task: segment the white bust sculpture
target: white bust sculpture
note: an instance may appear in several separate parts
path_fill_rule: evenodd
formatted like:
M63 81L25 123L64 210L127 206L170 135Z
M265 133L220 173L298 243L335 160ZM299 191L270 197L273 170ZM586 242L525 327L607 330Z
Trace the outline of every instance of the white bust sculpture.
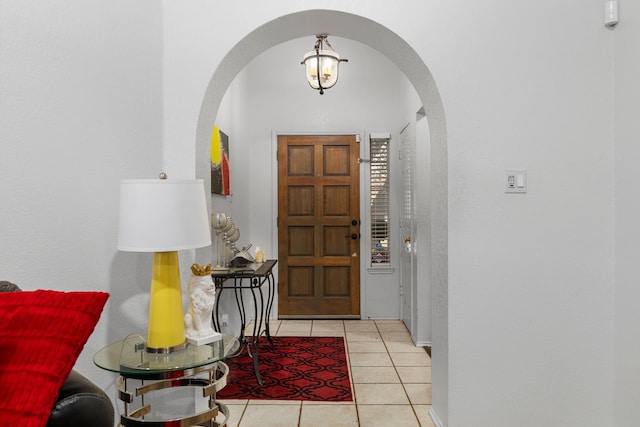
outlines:
M185 333L188 343L195 345L202 345L216 341L222 338L221 334L213 330L212 325L212 312L215 301L215 287L211 277L212 265L202 266L194 263L191 268L192 274L188 284L188 290L190 298L190 304L185 319Z

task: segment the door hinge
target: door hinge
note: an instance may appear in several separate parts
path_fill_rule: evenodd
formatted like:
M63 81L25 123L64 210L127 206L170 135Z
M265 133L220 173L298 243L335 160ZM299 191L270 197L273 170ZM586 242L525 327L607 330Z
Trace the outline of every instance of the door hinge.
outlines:
M360 143L361 142L360 140L360 136L361 135L357 134L355 136L356 143Z

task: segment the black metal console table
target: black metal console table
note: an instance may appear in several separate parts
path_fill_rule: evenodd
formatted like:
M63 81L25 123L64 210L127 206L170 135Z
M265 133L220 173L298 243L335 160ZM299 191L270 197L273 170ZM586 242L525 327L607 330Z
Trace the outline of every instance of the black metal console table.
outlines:
M214 270L211 275L216 288L216 301L213 316L213 324L216 331L220 332L219 307L220 297L225 289L234 289L236 304L240 315L241 327L239 338L241 345L240 352L245 346L253 361L254 370L258 384L263 385L259 369L259 339L263 332L263 324L265 334L270 343L274 343L270 333L269 322L272 307L275 295L275 281L273 275L273 268L277 262L276 260L267 260L263 263L251 265L246 268L233 268L222 270ZM254 312L253 332L251 336L245 336L245 330L247 323L247 316L244 299L243 290L249 290L252 297ZM263 287L266 283L267 291L266 302L263 292Z

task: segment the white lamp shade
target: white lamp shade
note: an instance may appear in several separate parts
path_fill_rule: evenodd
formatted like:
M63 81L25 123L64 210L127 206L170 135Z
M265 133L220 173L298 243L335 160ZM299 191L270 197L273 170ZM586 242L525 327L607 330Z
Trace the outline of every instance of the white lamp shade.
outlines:
M118 249L123 251L140 252L166 252L198 248L211 245L211 239L203 180L170 180L157 179L153 180L123 180L121 184Z
M338 77L338 68L340 60L339 56L336 52L328 50L319 50L317 54L315 50L309 52L304 56L303 61L305 65L307 79L311 87L315 89L319 89L320 85L318 82L318 69L320 70L320 82L323 88L327 89L330 88L336 84ZM318 59L320 62L320 67L318 67Z

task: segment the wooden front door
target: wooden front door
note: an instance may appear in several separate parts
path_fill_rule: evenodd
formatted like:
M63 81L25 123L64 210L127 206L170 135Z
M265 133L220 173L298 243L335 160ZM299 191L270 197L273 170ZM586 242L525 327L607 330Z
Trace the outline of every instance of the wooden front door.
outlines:
M358 144L355 135L335 135L331 136L278 136L278 265L278 305L280 318L360 318L360 241Z

